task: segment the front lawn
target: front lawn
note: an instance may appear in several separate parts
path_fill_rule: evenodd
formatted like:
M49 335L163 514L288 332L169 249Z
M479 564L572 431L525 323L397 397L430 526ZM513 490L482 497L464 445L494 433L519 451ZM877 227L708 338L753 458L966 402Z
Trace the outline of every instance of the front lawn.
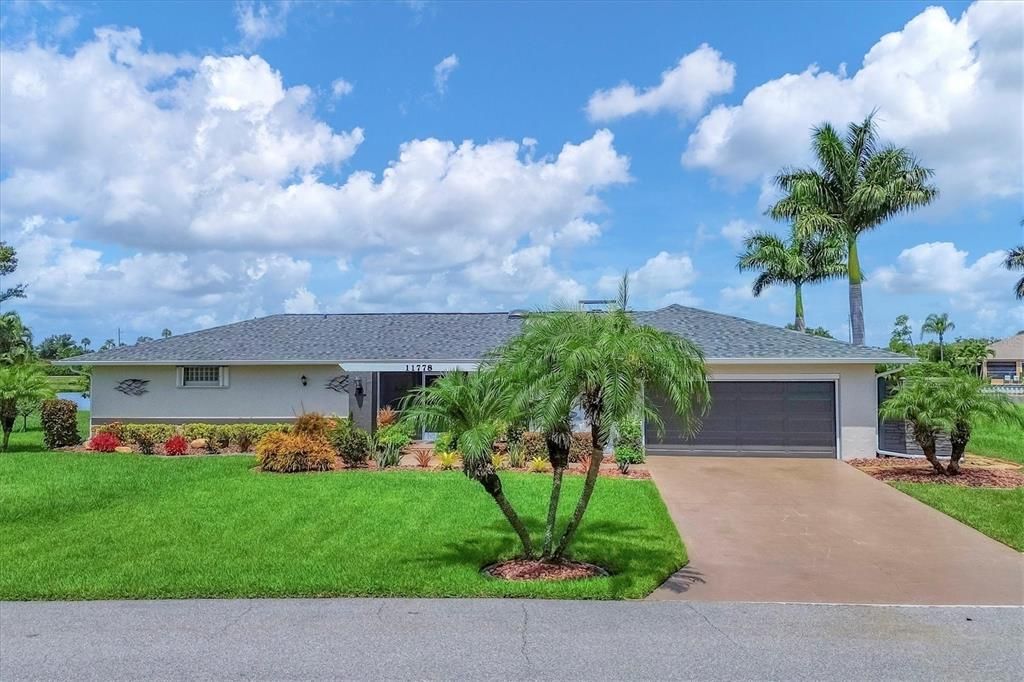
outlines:
M968 452L986 456L996 457L1024 464L1024 433L1019 427L1001 424L997 424L983 421L974 426L968 446ZM1024 411L1024 404L1017 405L1017 409Z
M280 475L255 473L251 456L215 456L180 458L45 452L0 454L0 599L70 599L329 596L515 596L561 598L639 598L648 594L685 561L685 551L660 496L651 481L601 479L572 551L575 558L607 566L612 577L560 583L511 583L483 577L478 570L489 561L514 555L515 539L496 506L478 485L456 472L372 471ZM504 474L507 493L535 530L541 528L551 477L537 474ZM579 492L582 476L565 479L563 517L567 517Z
M967 488L950 485L911 483L892 483L896 488L997 540L1001 541L1019 551L1024 551L1024 487L1011 489L977 488Z

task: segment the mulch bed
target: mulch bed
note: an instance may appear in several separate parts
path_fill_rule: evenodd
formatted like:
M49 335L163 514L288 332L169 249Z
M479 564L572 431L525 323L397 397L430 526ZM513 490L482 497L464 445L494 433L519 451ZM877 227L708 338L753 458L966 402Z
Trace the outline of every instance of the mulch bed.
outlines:
M488 566L483 569L484 573L492 577L514 581L537 580L555 581L566 580L573 580L609 576L608 571L593 564L565 560L557 562L546 562L530 559L513 559Z
M961 462L960 474L955 476L938 474L926 460L889 457L850 460L849 464L879 480L887 482L927 483L953 485L962 487L1015 488L1024 486L1024 468L1010 462L971 455L967 455Z

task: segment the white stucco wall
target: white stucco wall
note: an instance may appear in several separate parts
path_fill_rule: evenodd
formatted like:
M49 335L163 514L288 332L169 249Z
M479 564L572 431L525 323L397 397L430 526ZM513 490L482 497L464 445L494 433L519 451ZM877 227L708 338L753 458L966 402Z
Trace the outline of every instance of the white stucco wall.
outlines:
M849 459L875 456L877 441L877 395L874 365L817 364L811 365L741 365L737 364L719 365L711 363L709 369L712 379L733 380L777 378L781 380L833 380L838 378L839 446L840 458Z
M144 419L152 421L171 420L179 421L270 420L289 420L304 412L317 412L349 416L349 397L347 393L326 389L325 385L331 378L344 373L337 365L280 366L230 366L229 371L229 386L223 388L207 387L180 388L176 387L176 368L172 366L97 366L93 369L91 395L91 418L95 421ZM126 395L114 389L124 379L149 379L146 393L140 396ZM300 377L307 376L307 386L302 386Z

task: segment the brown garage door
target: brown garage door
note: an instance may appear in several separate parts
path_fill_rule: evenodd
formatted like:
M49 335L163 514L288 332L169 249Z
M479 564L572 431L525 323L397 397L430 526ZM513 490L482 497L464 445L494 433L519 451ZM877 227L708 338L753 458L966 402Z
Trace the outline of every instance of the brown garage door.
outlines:
M664 423L664 430L661 434L655 424L647 423L647 450L657 454L836 458L836 417L835 384L831 382L790 382L770 381L760 382L716 381L711 383L712 404L699 432L691 437L685 437L672 410L666 407L666 401L655 396L653 400Z

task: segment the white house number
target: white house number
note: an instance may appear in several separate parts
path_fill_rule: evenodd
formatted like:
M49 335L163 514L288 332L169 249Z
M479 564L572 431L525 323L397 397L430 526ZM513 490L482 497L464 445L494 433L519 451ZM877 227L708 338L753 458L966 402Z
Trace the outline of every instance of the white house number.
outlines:
M406 371L432 371L432 364L405 364Z

